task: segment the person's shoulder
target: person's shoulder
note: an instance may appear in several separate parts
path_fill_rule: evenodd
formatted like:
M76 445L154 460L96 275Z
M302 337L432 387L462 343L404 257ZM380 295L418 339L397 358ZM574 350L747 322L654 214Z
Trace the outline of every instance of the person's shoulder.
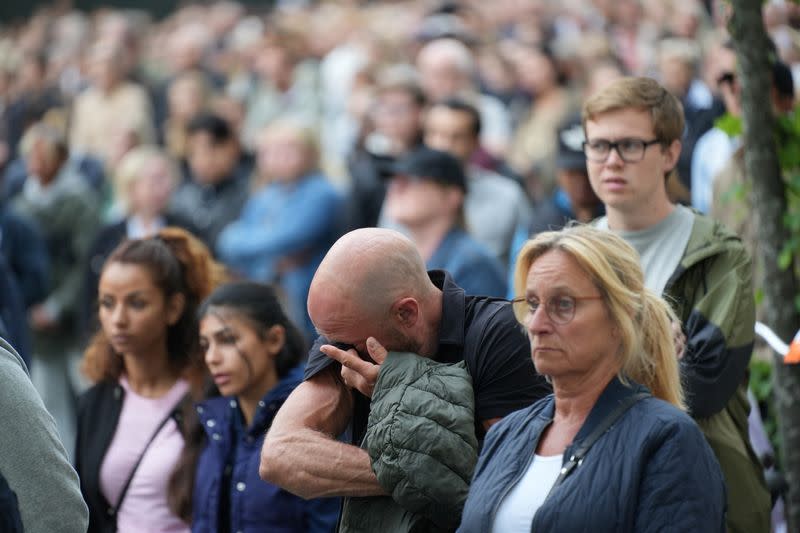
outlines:
M692 209L693 222L691 235L684 256L684 263L694 255L699 254L703 256L727 253L737 255L746 254L745 248L739 236L721 222Z
M569 217L562 212L558 207L553 197L538 203L533 208L528 227L529 235L532 238L539 233L546 231L559 230L569 221Z
M472 164L468 166L468 177L472 178L471 185L475 182L486 188L490 188L495 191L504 193L508 195L519 196L525 195L521 185L510 177L503 175L495 171Z
M218 418L231 409L234 404L230 403L236 399L222 396L214 396L203 399L195 405L195 409L202 421L209 418Z
M507 108L499 98L485 93L479 93L478 98L479 110L481 114L485 113L492 114L499 114L503 115L507 114Z
M115 92L115 95L121 98L149 98L149 94L145 86L137 82L128 80L122 83Z
M7 369L0 373L0 375L7 375L13 369L17 369L22 370L26 375L28 372L27 368L21 357L11 345L4 339L0 336L0 367Z
M639 431L652 435L661 440L679 437L684 438L689 435L696 437L703 437L696 423L686 412L663 400L652 396L638 402L627 413L628 422L633 427L632 431Z
M501 298L485 296L466 296L468 325L467 331L479 331L482 336L489 332L498 330L511 331L515 334L525 334L513 313L513 308L508 300Z
M78 397L78 404L79 410L85 410L94 407L106 405L113 399L120 399L124 393L122 386L118 382L109 380L101 380L91 386Z
M514 434L533 423L539 421L543 424L550 420L547 414L549 409L552 409L553 403L553 395L551 394L541 398L528 406L510 413L491 426L487 434L487 440L491 435L494 439L501 438L503 435Z
M724 145L725 147L733 145L733 139L729 134L717 127L712 127L702 135L700 137L695 147L695 153L698 147L703 151L708 150L712 150Z
M466 232L459 231L454 233L453 238L453 254L454 258L459 258L460 262L479 263L490 263L494 264L497 261L494 256L485 245Z
M121 219L102 225L97 231L94 241L97 244L111 241L120 242L126 235L126 229L127 219Z
M334 184L332 182L328 176L319 172L311 173L306 179L303 180L307 188L312 190L317 194L327 197L339 197L341 194Z
M507 299L498 297L475 295L466 295L466 301L468 309L472 312L487 320L506 320L510 317L513 318L513 311L511 307L511 302Z
M180 184L174 192L171 198L171 203L173 206L177 204L181 206L187 203L193 203L197 201L202 191L202 186L197 183L190 175L189 177Z

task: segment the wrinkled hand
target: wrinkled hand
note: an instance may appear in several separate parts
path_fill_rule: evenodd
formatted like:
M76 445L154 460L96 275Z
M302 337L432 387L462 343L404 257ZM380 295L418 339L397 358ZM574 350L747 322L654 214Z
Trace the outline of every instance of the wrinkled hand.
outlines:
M673 337L676 351L676 355L679 360L683 358L685 354L686 346L686 336L683 332L681 323L676 321L672 323Z
M368 337L366 344L370 356L375 363L363 360L355 349L343 350L331 345L323 345L320 349L324 354L342 365L341 372L342 379L346 386L357 390L366 396L371 398L380 370L380 366L386 358L388 352L374 337Z

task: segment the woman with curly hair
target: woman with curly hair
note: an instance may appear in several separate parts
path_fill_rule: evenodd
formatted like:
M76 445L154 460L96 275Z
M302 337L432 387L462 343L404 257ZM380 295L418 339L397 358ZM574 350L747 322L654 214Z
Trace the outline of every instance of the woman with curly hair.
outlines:
M177 503L185 498L179 489L190 484L178 476L183 470L175 468L184 449L186 417L193 414L192 401L201 398L205 371L199 352L196 313L200 303L224 277L222 268L214 262L207 248L189 233L176 228L165 228L150 238L126 241L116 248L106 261L100 277L98 295L100 328L84 354L83 372L96 384L81 397L79 404L76 467L81 479L81 489L90 510L89 532L128 531L168 532L189 531L190 506L180 507Z

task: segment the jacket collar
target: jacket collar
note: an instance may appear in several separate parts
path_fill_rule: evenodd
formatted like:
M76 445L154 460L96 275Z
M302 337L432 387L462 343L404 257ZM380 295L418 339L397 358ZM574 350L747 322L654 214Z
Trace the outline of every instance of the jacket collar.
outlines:
M739 243L739 238L729 231L725 229L723 225L709 217L703 215L696 210L692 209L695 215L690 238L680 263L667 282L664 292L667 293L670 289L684 273L698 263L716 255L723 253Z
M245 431L249 436L260 436L268 429L275 414L294 388L302 381L304 366L300 364L292 369L278 384L265 394L259 402L251 424ZM197 407L198 415L206 431L213 433L215 428L219 429L220 425L227 427L231 424L234 415L238 417L238 401L232 397L213 397L199 403Z
M647 388L630 380L626 386L616 375L608 384L598 399L575 438L571 447L583 440L624 400L628 397L641 392L649 392Z

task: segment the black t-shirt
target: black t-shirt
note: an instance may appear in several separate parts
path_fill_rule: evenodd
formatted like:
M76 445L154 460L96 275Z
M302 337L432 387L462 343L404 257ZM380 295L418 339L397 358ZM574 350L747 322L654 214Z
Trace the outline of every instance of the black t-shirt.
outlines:
M482 437L481 421L504 416L527 406L551 392L551 387L535 370L531 359L529 342L522 327L515 319L510 303L503 299L465 295L464 290L457 286L450 275L443 271L430 271L429 275L434 284L442 290L442 313L439 335L439 347L433 360L445 363L455 363L464 360L473 381L478 435ZM305 371L306 381L333 364L339 369L341 365L322 353L318 348L330 341L320 336L311 349ZM354 390L356 399L353 420L353 442L359 445L365 432L369 409L369 399Z

